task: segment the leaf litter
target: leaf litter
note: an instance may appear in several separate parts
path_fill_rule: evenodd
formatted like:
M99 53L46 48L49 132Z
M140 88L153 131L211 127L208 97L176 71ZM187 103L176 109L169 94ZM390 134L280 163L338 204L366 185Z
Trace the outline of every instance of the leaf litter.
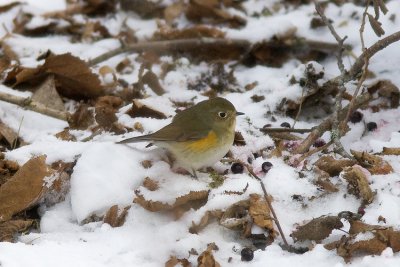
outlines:
M276 208L287 233L291 227L298 226L291 234L294 241L303 244L308 241L322 243L327 250L333 250L347 262L361 255L380 255L389 248L395 253L400 250L397 217L382 210L376 214L378 202L385 206L389 197L396 199L398 167L393 157L398 156L400 143L394 129L390 128L392 143L375 133L378 144L365 131L361 139L369 144L367 149L353 140L358 126L350 124L346 130L353 139L344 141L351 149L352 159L344 159L328 149L320 151L306 160L294 162L291 153L306 135L294 133L270 134L263 125L279 125L284 120L292 120L301 108L310 109L316 103L328 106L326 100L337 93L334 89L322 91L321 84L332 69L326 70L313 61L332 60L331 54L338 49L337 44L316 42L318 35L303 36L302 29L293 24L285 26L269 37L257 40L247 35L246 40L231 38L242 31L255 30L254 21L274 20L277 13L299 8L311 8L307 1L284 1L253 10L246 1L130 1L67 1L65 10L39 14L22 11L14 18L12 32L26 37L45 38L50 34L69 37L69 42L85 43L94 46L102 42L109 51L107 41L114 40L124 47L142 41L166 41L168 45L151 51L134 51L97 65L89 63L93 56L67 49L49 49L38 57L30 56L33 63L25 65L26 59L19 48L11 45L12 35L2 39L3 58L0 63L4 86L12 92L33 92L31 99L51 109L69 112L67 125L52 136L40 136L38 140L57 137L57 142L91 143L116 140L114 135L135 131L146 133L161 127L169 118L172 108L185 108L207 97L225 96L246 113L246 119L239 120L234 145L229 155L249 162L263 177L266 186L272 193L269 199ZM104 207L86 206L90 198L90 188L86 199L81 201L91 215L81 222L127 229L138 211L142 216L160 216L165 223L171 214L174 222L181 224L179 232L186 233L174 239L181 247L204 252L185 255L169 242L170 256L158 261L166 266L220 266L244 259L223 246L234 244L246 248L250 244L259 259L263 257L256 249L271 251L281 241L275 219L258 185L247 173L232 174L227 163L221 162L197 181L170 171L159 151L149 149L136 154L135 174L131 175L136 184L125 185L131 197L127 203L112 196ZM47 214L75 196L70 194L75 163L85 151L74 152L74 159L58 156L53 150L47 157L31 144L21 142L26 134L23 124L21 136L13 123L2 115L0 129L2 149L27 150L29 160L20 164L4 158L0 161L0 189L1 241L14 241L17 233L29 232L38 220L32 215L38 207L44 211L43 222L46 230ZM376 79L372 78L366 88L375 97L374 102L362 107L362 112L378 120L374 113L396 112L399 104L398 80L392 75L389 79L375 70ZM267 159L289 167L302 175L287 173L263 173L260 166ZM214 38L228 41L217 46L211 42L198 48L190 42L179 48L173 47L175 41L200 38ZM347 217L332 215L346 206L356 212L359 207L359 216ZM380 35L384 33L377 16L367 15L373 30ZM21 7L19 2L0 7L0 13L8 14ZM278 76L287 77L284 82L276 80L269 67L283 70ZM124 175L125 170L116 170L109 177L111 190L115 177ZM96 162L83 174L74 174L83 180L91 172L95 173ZM121 17L121 8L145 19ZM378 122L378 130L383 131L389 123L383 119ZM155 20L154 25L136 27L132 21L146 23ZM342 206L322 207L332 198ZM109 14L124 22L116 29ZM272 97L272 91L290 87L278 97ZM229 244L221 239L221 230L232 238ZM342 2L326 5L329 9L341 8ZM310 121L298 121L302 127L310 127ZM354 1L348 1L352 9L360 11ZM261 75L245 72L259 68ZM390 123L398 123L394 116L389 116ZM317 120L323 115L310 112ZM387 183L392 189L387 191L382 184ZM192 235L200 239L200 243L193 242ZM373 218L381 224L369 224ZM214 240L219 244L205 246ZM20 146L14 147L16 140L20 140ZM215 233L215 224L222 229ZM345 20L343 28L350 27ZM351 226L347 232L346 220ZM105 179L98 172L98 179ZM268 80L261 78L266 73ZM142 32L147 27L152 30Z

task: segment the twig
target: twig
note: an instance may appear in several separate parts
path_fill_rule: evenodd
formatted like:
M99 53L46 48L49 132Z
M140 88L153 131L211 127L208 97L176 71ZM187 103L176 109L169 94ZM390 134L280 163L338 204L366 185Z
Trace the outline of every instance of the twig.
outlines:
M300 163L301 162L312 155L319 152L320 151L327 149L329 146L333 144L333 142L332 140L330 141L324 145L320 147L318 147L303 154L297 159Z
M354 110L353 106L355 97L357 96L362 86L367 77L368 68L369 62L369 58L365 59L364 69L361 77L358 82L356 89L350 102L350 107L347 114L346 118L342 123L343 127L341 128L344 129L344 125L347 124L348 120L349 120L350 116ZM361 43L362 47L362 51L365 52L366 50L364 40L364 32L367 13L369 5L371 0L368 0L363 14L361 25L359 30Z
M346 89L344 85L344 80L343 78L346 73L342 58L344 49L344 42L347 38L347 36L341 38L336 31L332 24L328 19L323 12L321 4L314 0L315 8L322 20L329 29L331 33L337 41L338 45L337 63L341 74L340 77L342 77L338 82L339 91L336 95L335 100L335 109L333 119L331 134L331 139L332 139L337 151L342 155L348 158L352 158L345 150L343 146L340 141L341 136L342 132L340 129L339 112L342 108L342 97Z
M312 128L311 132L303 142L297 147L293 153L296 154L302 154L308 151L312 144L325 132L331 130L332 125L334 118L334 114L330 116L317 126ZM358 108L359 107L370 100L373 97L368 93L364 93L355 98L354 104L354 108ZM339 121L344 119L347 114L349 108L349 104L341 110L339 111L339 115L338 117Z
M279 132L288 132L301 133L305 133L310 132L313 130L311 129L304 129L296 128L298 129L288 128L274 128L264 127L266 128L262 128L261 131L266 133Z
M278 230L287 249L289 249L289 245L286 239L284 234L277 216L271 203L268 197L268 194L266 190L265 186L263 182L254 172L252 168L249 164L242 162L241 162L247 169L248 171L251 175L252 176L260 182L261 187L264 194L264 197L268 205L274 219L274 221L277 226Z
M199 48L204 48L204 46L212 46L220 48L223 47L229 47L234 46L249 51L252 45L249 41L241 39L210 38L209 38L202 37L204 38L195 38L183 39L169 40L141 42L121 47L103 54L89 61L88 64L92 66L96 65L113 57L120 54L130 52L141 52L145 51L162 52L169 51L167 52L182 51L195 51ZM296 38L294 42L286 43L278 43L273 41L264 43L262 45L274 48L298 49L302 51L307 49L325 52L330 52L333 50L337 49L337 44Z
M38 102L33 101L30 97L25 98L1 92L0 93L0 100L3 101L17 105L48 116L62 120L67 121L69 114L68 112L62 111L57 110L49 108Z

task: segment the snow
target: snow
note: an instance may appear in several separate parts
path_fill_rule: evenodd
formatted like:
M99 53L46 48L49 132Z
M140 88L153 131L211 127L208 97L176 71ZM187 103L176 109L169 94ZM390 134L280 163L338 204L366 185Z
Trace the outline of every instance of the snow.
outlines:
M259 182L246 173L234 174L229 171L223 184L215 189L208 186L212 180L207 173L199 172L199 180L172 171L163 150L153 147L147 148L145 143L118 145L115 141L143 134L136 131L122 135L101 134L86 142L82 140L91 135L90 131L75 130L70 132L78 138L76 142L58 140L54 135L68 126L66 122L51 118L0 100L0 120L16 131L29 144L5 153L6 158L23 164L36 155L46 155L47 165L58 161L77 162L72 171L70 191L65 200L52 206L41 206L40 232L33 232L20 236L17 243L0 242L0 265L7 267L30 266L34 267L61 266L163 266L171 255L188 259L195 267L198 257L187 252L192 248L201 253L213 241L220 249L212 253L222 266L297 266L344 267L400 266L400 255L387 248L381 255L356 257L348 264L333 251L326 250L322 244L316 244L312 250L302 255L287 252L280 247L281 236L264 250L255 250L253 261L246 263L241 261L240 250L247 245L237 232L224 228L214 220L196 235L188 232L193 223L198 223L207 211L224 209L254 193L263 194ZM238 118L237 127L246 141L246 146L235 146L231 150L235 158L245 161L251 158L254 171L259 175L273 199L272 203L290 244L294 244L289 235L297 225L323 215L335 215L345 209L356 213L361 201L348 193L345 197L347 183L340 176L330 179L339 189L338 193L322 194L314 183L314 174L308 170L290 166L281 158L267 158L267 152L255 159L253 153L275 145L272 139L258 130L267 124L278 127L283 122L294 123L292 119L279 112L271 114L284 99L296 100L302 97L302 89L298 84L290 85L291 77L300 78L306 66L297 60L290 60L278 68L257 65L253 67L236 66L233 71L240 88L257 81L256 86L251 91L225 93L221 96L231 101L245 115ZM313 40L335 41L326 28L310 29L310 20L315 14L314 5L303 5L295 9L278 6L280 1L247 0L244 4L244 11L234 11L248 20L247 25L240 29L220 28L229 38L240 38L255 42L295 31L297 36ZM121 107L117 114L119 123L129 126L139 123L143 126L144 134L151 133L170 123L177 107L172 102L198 102L207 99L203 91L187 90L188 86L211 69L205 61L194 65L185 57L175 60L168 56L162 56L159 64L153 64L152 71L158 75L162 72L161 63L173 64L174 68L160 81L167 94L158 96L148 88L144 89L147 97L138 101L164 113L168 119L132 118L124 113L131 105ZM74 42L64 36L28 37L15 34L6 36L6 29L13 29L12 20L20 10L18 6L8 12L0 14L0 35L18 56L23 66L32 67L43 64L35 59L49 49L55 54L70 53L83 59L88 60L120 46L120 42L112 38L91 43ZM385 147L400 147L400 108L379 111L363 110L364 118L361 123L349 124L350 130L341 140L345 148L377 153ZM383 156L395 168L393 173L386 175L373 175L369 177L372 190L376 192L375 200L365 208L364 223L386 225L399 229L400 213L400 164L397 156ZM326 9L326 15L333 20L340 36L348 36L346 43L353 46L353 51L357 56L361 50L358 30L363 7L348 3L338 7L330 3ZM153 200L173 205L176 199L193 191L209 191L207 203L197 210L191 209L178 218L168 211L150 212L133 201L137 194ZM134 14L123 12L112 17L105 18L104 22L111 34L117 34L124 23L141 42L150 38L157 29L157 20L144 20ZM396 43L383 50L370 61L370 69L380 79L388 79L400 87L399 51L400 43ZM92 222L91 217L101 217L113 205L124 207L130 206L124 225L115 229L102 221ZM65 0L29 1L22 8L35 15L62 10L66 7ZM134 62L133 70L119 76L130 83L137 82L140 64L135 53L117 56L102 63L113 68L125 57ZM388 1L389 14L380 18L387 35L400 29L400 19L392 21L388 18L400 9L400 1ZM318 63L313 62L319 71L325 70L324 81L339 74L336 61L333 57ZM0 92L29 98L32 93L19 91L0 84ZM146 176L159 184L159 190L152 191L141 184ZM378 40L370 27L366 27L365 38L367 47ZM318 119L297 122L297 128L310 128L318 123ZM374 120L379 126L376 131L366 133L364 124ZM214 167L219 173L230 169L229 163L217 162ZM267 175L261 171L261 164L268 160L274 165ZM28 26L33 27L49 22L37 16ZM338 239L345 233L334 230L327 240L333 241ZM355 61L351 55L345 55L344 62L347 67ZM266 98L256 104L250 98L254 95L262 95ZM152 161L152 168L145 168L141 163L146 160ZM244 194L225 194L226 190L241 192L248 186ZM322 154L316 154L308 159L314 163ZM294 195L303 196L304 202L295 201ZM371 235L359 235L358 240L367 240ZM386 219L386 224L377 220L380 215ZM187 21L180 19L179 25L187 26ZM13 1L0 0L0 6ZM231 63L226 63L227 72L231 70ZM77 15L73 19L86 21ZM329 140L328 132L323 138ZM111 81L111 76L104 81Z

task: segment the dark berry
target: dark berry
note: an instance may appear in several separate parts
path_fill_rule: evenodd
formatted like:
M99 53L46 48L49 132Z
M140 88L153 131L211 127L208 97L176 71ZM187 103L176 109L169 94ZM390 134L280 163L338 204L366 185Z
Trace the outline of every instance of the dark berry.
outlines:
M357 123L361 121L363 117L363 114L362 113L358 111L354 111L350 116L349 120L353 123Z
M306 79L302 78L299 80L299 85L302 87L304 87L307 83Z
M273 166L273 164L272 163L267 161L268 162L264 162L262 165L262 171L266 173L270 172L269 171Z
M325 145L327 143L322 139L318 139L314 142L313 146L316 147L321 147Z
M290 128L291 127L289 123L288 122L284 122L279 126L286 128Z
M252 251L251 249L246 247L241 250L241 260L244 261L251 261L254 257L253 249Z
M234 163L231 166L231 170L234 174L238 174L243 172L244 168L244 166L240 163L236 163L238 162Z
M374 122L369 122L369 124L368 122L366 126L368 130L369 131L373 131L377 129L377 124Z
M365 209L363 207L359 207L358 210L358 212L357 213L362 216L365 214Z

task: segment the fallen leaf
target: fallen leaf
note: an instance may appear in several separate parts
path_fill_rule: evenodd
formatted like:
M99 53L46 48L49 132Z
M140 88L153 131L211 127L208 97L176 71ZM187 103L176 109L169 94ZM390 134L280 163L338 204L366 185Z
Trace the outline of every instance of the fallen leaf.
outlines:
M368 182L367 175L368 171L360 166L356 165L354 166L345 168L341 176L348 182L348 192L362 199L365 204L371 204L374 198L374 194L371 189Z
M153 92L160 96L161 94L162 96L165 92L164 88L162 87L156 74L150 70L149 70L143 75L142 80L142 82L150 87Z
M383 149L382 154L385 155L398 155L396 156L400 155L400 148L396 147L396 148L387 147L383 147Z
M42 156L34 157L27 162L17 171L13 177L0 187L0 222L9 220L13 215L30 207L37 203L47 190L44 179L46 177L50 177L54 172L45 164L46 156Z
M250 194L250 200L249 213L251 217L253 220L254 224L258 225L258 226L267 230L271 233L274 233L273 220L271 219L270 210L268 205L266 201L261 195L257 194Z
M309 240L320 241L324 239L329 236L334 229L339 229L343 227L343 224L338 216L322 216L312 220L304 225L298 227L290 236L296 241L302 241Z
M182 206L186 204L190 205L192 203L190 202L202 201L206 200L208 197L208 192L207 190L197 191L191 191L187 193L176 198L174 203L172 204L164 203L159 201L147 200L142 194L141 196L140 190L135 190L136 198L135 196L134 202L140 205L144 208L150 211L155 212L161 211L164 210L173 210L174 208Z
M95 121L94 116L94 109L90 106L89 105L84 103L80 103L77 108L76 110L71 116L68 121L70 126L72 130L73 129L85 130L94 125Z
M133 100L132 107L125 113L127 114L134 118L137 117L147 117L159 119L166 119L167 117L165 114L153 108L143 104L139 101L137 100Z
M149 177L146 177L143 182L143 186L149 190L152 191L157 191L155 190L159 189L159 187L158 182L153 180Z
M34 220L21 220L17 219L19 220L10 220L5 222L1 222L0 225L0 242L13 242L16 234L19 233L23 232L27 230L34 224Z
M180 2L173 3L167 6L164 10L164 18L167 23L167 24L172 25L173 21L181 15L182 15L184 11L185 5L184 3L180 1Z
M393 172L393 168L392 167L388 162L384 160L379 156L370 154L366 152L360 152L352 150L350 150L351 154L355 157L355 159L359 161L361 165L365 167L371 174L388 174Z
M2 122L0 122L0 139L2 139L4 138L8 144L11 149L12 147L18 139L18 134L12 129Z
M352 166L357 163L357 162L353 160L343 159L338 160L334 158L331 156L323 156L317 160L314 165L318 167L320 169L326 172L331 176L335 176L339 175L342 170L346 167Z
M236 133L235 131L234 142L233 144L237 146L242 146L246 145L246 142L243 136L240 132L237 131Z
M192 225L189 229L189 232L192 234L197 234L203 229L210 223L212 218L216 218L219 219L222 217L223 213L223 211L219 210L215 210L213 211L208 211L202 216L201 220L197 223L196 223L192 221Z
M49 75L36 89L32 97L32 100L39 103L43 104L45 107L50 108L55 110L64 111L65 109L64 104L56 89L55 80L53 75Z
M188 260L184 258L183 259L179 259L174 256L170 256L170 259L165 263L165 267L172 267L179 266L186 267L190 267L192 266Z
M197 260L198 264L198 267L219 267L221 266L215 259L212 253L212 246L208 246L206 250L202 253L200 255Z
M113 205L113 206L109 208L104 217L103 222L108 224L113 227L119 227L123 225L125 221L126 216L130 207L131 206L128 206L122 209L119 208L118 205Z

